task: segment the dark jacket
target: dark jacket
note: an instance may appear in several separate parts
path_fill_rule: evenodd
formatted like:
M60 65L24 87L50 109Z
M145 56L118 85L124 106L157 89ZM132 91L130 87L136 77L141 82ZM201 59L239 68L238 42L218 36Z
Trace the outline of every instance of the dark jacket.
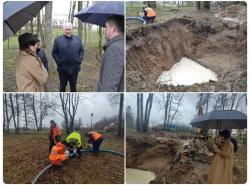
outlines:
M104 53L102 57L101 66L99 76L99 80L97 86L97 91L100 92L123 92L124 90L124 35L120 35L115 37L108 41L104 47Z
M48 73L49 71L48 62L45 51L43 49L39 48L37 50L37 55L40 59L44 66L47 71Z
M68 37L64 35L61 35L56 38L54 42L52 53L52 55L57 65L57 70L60 71L67 72L68 74L72 74L80 71L80 66L82 62L84 54L83 44L82 44L81 40L78 36L72 35L72 37Z

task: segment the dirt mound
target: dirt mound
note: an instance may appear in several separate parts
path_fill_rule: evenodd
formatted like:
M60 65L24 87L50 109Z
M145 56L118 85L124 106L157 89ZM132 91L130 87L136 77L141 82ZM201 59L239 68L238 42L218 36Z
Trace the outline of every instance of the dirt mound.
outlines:
M173 19L165 23L143 27L137 29L127 33L127 53L126 57L127 63L127 87L128 91L246 91L246 81L247 77L246 73L247 55L247 26L246 21L239 18L239 22L232 19L226 19L219 14L216 16L185 17L178 19ZM161 85L156 82L161 72L169 70L177 61L178 63L183 56L191 59L217 73L218 77L218 82L211 82L189 86L181 86ZM244 16L244 14L238 12L239 16ZM242 83L239 84L239 78Z
M136 138L131 136L127 136L127 140L126 166L130 168L136 168L149 170L156 171L163 166L165 166L170 159L169 156L173 156L177 153L178 143L174 140L170 139L165 141L158 140L152 137L146 137Z
M195 184L202 183L206 183L208 168L209 168L209 164L211 160L211 156L208 151L205 145L197 140L195 142L191 140L188 142L183 144L179 151L177 153L174 160L169 163L169 165L161 171L157 177L152 183L191 183Z

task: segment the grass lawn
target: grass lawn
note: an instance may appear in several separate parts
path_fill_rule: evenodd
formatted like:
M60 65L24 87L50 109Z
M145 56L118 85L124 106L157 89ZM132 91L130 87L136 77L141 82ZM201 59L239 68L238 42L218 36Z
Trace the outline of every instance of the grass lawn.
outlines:
M87 41L84 41L84 57L83 62L81 66L81 71L79 72L77 86L77 91L81 92L85 92L96 91L96 87L99 75L100 62L96 58L98 51L98 45L99 37L97 31L93 31L89 33L91 34L87 34ZM17 37L10 37L9 40L4 41L3 52L3 88L5 92L14 92L18 89L16 87L15 70L15 66L16 58L19 52L18 45ZM59 79L57 71L50 70L48 86L49 92L59 92ZM53 29L53 40L58 35L62 34L64 32L60 29ZM54 65L56 69L55 61L48 61ZM104 45L105 36L103 34L103 40L102 44ZM67 91L70 91L68 84ZM10 48L8 50L8 43ZM84 38L84 33L83 36Z

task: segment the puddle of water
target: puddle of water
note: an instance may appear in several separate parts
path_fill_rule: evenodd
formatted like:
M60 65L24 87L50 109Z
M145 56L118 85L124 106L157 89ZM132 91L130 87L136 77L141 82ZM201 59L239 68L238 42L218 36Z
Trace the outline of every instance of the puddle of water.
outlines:
M177 63L168 71L164 71L160 76L157 81L157 83L177 86L178 85L183 85L187 86L188 85L192 85L196 83L203 83L211 81L209 80L216 81L217 81L217 76L214 72L190 59L185 57L184 57L180 60L181 61Z
M143 170L130 168L126 168L126 183L129 184L149 184L151 180L154 180L155 178L155 173L150 171Z

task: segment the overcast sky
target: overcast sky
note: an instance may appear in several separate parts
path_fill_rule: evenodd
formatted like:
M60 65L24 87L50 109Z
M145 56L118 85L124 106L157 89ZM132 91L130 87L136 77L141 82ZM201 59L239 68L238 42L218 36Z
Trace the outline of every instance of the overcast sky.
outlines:
M180 122L182 122L188 124L193 117L195 116L196 110L195 106L198 99L197 94L189 93L185 93L183 98L183 102L179 109L179 113L180 111L181 115L177 115L175 121ZM162 124L163 122L164 111L165 110L161 109L158 99L159 101L160 97L158 93L154 93L152 109L151 108L150 122L150 126L153 122L154 126L156 124ZM134 94L127 94L126 101L128 106L129 105L130 105L134 114L134 118L136 118L136 93L132 93ZM144 103L145 103L147 96L148 98L148 93L144 93Z
M75 120L79 120L79 118L81 118L83 122L84 127L85 126L90 123L90 116L92 112L93 114L93 123L94 123L105 117L110 117L117 116L119 112L119 104L113 104L111 103L115 100L110 101L110 94L108 93L80 93L81 97L77 112L75 118ZM44 126L48 127L51 119L55 120L58 124L60 126L62 125L61 124L64 119L60 114L54 112L52 116L47 117L44 121ZM60 105L59 93L46 93L49 97L50 100L54 100L58 105ZM62 113L61 107L57 106L57 111ZM39 94L37 92L36 96L37 100L39 98ZM21 126L23 126L24 122L23 123L22 121Z
M76 115L76 120L77 120L81 117L83 121L83 124L86 126L87 123L90 123L90 116L92 112L94 114L93 119L93 123L105 117L110 117L118 115L119 109L119 105L112 105L110 98L109 99L110 94L104 93L81 93L82 98ZM57 114L55 114L54 119L59 122L61 123L63 121L63 117L62 117Z
M199 99L198 96L199 93L184 93L183 99L182 103L179 108L179 113L180 114L175 117L174 122L187 124L189 125L191 120L193 119L196 114L196 105ZM162 124L163 122L164 117L164 113L159 104L159 98L158 98L160 93L154 93L153 102L150 118L150 125ZM133 114L135 120L136 118L136 93L128 93L126 97L126 105L132 106L131 107ZM148 96L148 93L144 93L144 106L145 108L145 103ZM239 111L247 112L246 111L246 109L242 110Z

